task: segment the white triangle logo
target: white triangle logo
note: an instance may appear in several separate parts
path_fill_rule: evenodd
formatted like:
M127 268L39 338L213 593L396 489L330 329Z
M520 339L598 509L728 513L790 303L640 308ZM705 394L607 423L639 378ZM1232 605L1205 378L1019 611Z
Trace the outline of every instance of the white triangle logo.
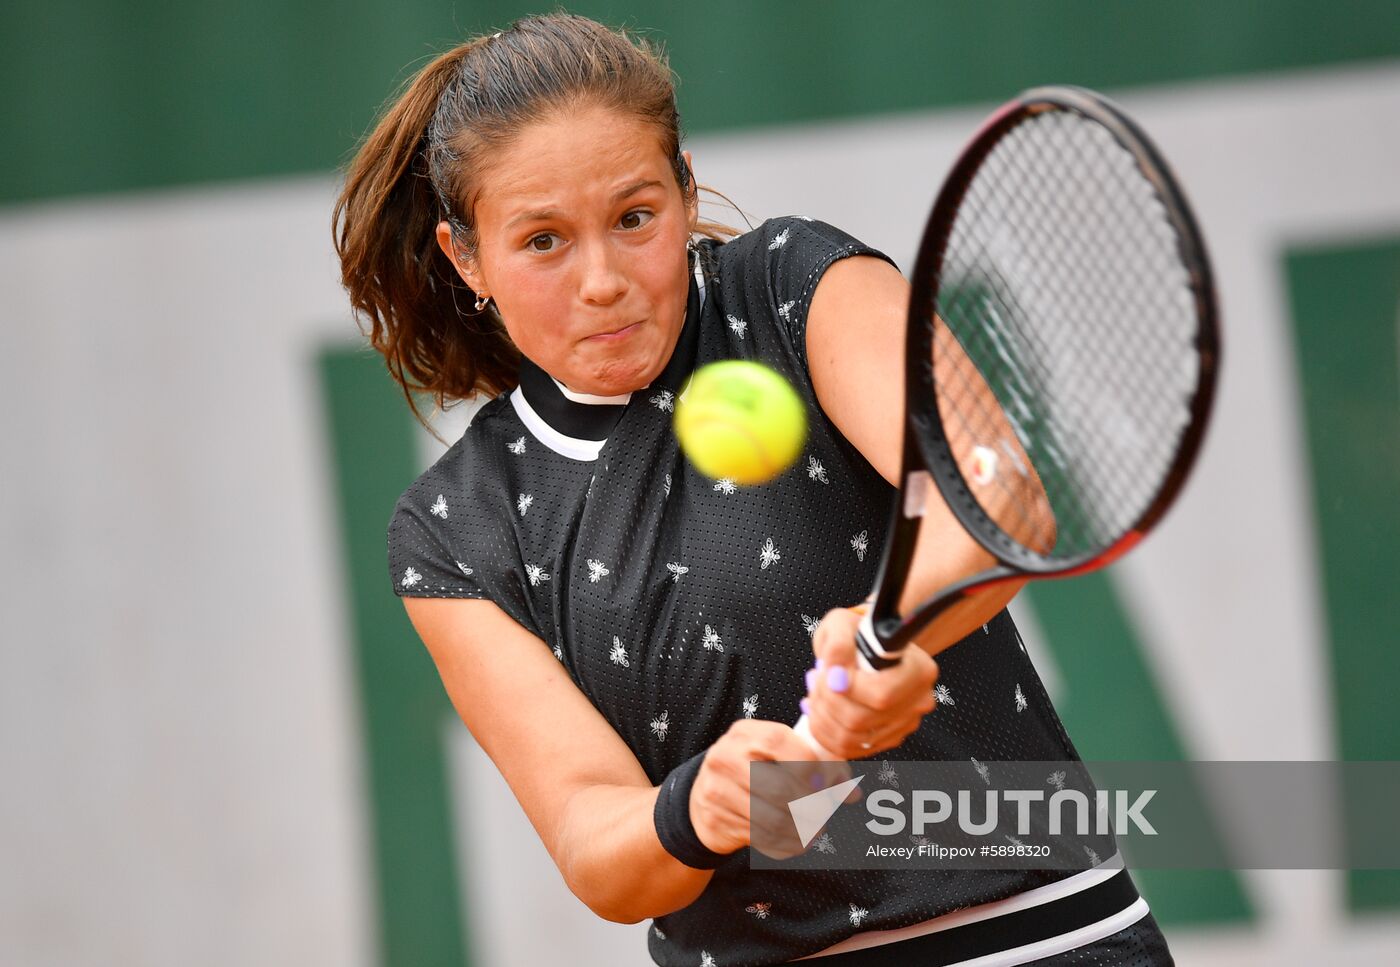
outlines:
M805 849L822 829L849 794L864 779L863 775L789 802L788 806L802 845Z

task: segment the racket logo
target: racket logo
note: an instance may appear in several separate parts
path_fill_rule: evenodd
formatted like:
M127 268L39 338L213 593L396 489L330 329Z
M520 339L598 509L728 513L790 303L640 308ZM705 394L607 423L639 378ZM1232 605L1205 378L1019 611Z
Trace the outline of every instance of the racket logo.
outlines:
M988 484L996 477L999 458L995 451L985 446L977 445L972 450L969 465L972 482L980 486Z

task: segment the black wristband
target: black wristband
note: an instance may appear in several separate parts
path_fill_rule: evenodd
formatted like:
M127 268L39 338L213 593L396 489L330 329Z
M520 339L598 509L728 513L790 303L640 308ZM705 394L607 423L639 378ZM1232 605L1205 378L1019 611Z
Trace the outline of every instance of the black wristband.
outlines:
M704 751L671 770L661 783L654 809L654 823L659 840L668 853L685 865L697 869L716 869L728 858L725 854L716 853L705 846L696 833L691 820L689 809L690 792L705 757Z

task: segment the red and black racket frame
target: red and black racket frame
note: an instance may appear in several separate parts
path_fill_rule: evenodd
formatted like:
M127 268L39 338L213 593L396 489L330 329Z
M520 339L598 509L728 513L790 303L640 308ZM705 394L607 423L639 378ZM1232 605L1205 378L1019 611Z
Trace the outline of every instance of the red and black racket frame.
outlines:
M990 116L960 155L942 186L927 223L914 268L906 343L906 413L901 472L902 489L895 499L872 606L864 617L857 642L862 657L876 670L898 663L898 653L949 607L992 586L1023 578L1067 577L1103 568L1131 550L1159 522L1182 489L1201 447L1214 399L1221 352L1215 284L1205 245L1191 208L1161 154L1145 134L1121 109L1095 92L1067 85L1029 89ZM1052 558L1033 551L1006 534L978 504L956 463L939 415L932 366L920 362L932 359L934 326L931 315L937 303L947 245L962 201L979 167L1000 140L1020 124L1045 111L1073 111L1098 123L1132 154L1156 193L1175 232L1199 321L1194 343L1199 359L1197 386L1189 402L1189 422L1159 492L1130 527L1107 547L1075 558ZM956 519L1000 563L938 592L902 618L898 611L917 543L928 473Z

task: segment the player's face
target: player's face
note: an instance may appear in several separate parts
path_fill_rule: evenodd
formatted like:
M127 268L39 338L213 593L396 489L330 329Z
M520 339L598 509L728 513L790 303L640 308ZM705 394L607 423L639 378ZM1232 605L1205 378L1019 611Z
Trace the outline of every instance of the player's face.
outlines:
M644 387L660 374L670 357L684 321L689 281L686 246L696 213L680 189L655 127L640 119L598 106L560 112L524 128L512 143L495 151L483 173L474 210L479 248L462 273L474 290L491 295L511 338L524 355L573 391L614 396Z

